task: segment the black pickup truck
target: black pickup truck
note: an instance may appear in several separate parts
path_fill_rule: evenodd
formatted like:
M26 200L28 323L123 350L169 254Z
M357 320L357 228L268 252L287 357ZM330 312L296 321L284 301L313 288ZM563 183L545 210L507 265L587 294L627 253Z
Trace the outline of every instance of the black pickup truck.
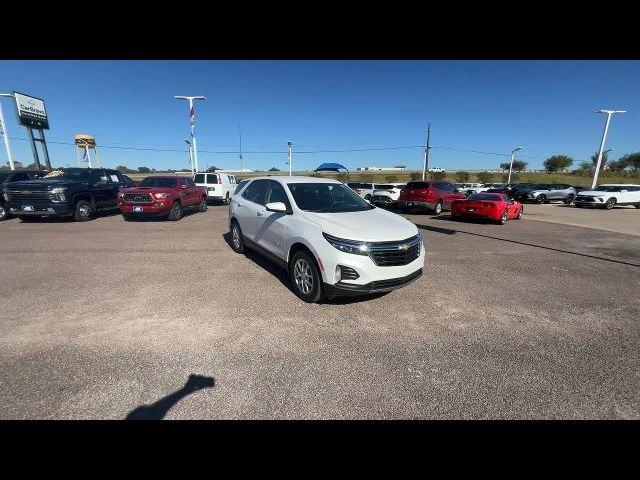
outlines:
M1 193L2 188L8 185L9 183L27 180L32 180L43 176L48 172L33 170L16 170L12 171L0 171L0 221L4 220L11 217L11 215L5 205L5 198Z
M18 217L23 221L29 221L46 216L66 217L71 215L75 221L84 221L89 220L95 211L117 209L117 196L121 187L125 187L127 182L120 171L101 168L63 168L54 170L41 178L37 179L10 183L3 188L2 194L7 212Z

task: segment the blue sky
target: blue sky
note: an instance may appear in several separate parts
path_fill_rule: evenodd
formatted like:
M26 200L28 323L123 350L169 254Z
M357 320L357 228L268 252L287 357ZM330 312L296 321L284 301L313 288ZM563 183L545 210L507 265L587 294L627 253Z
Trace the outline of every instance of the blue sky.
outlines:
M541 168L543 160L552 154L567 154L579 161L587 159L598 148L605 117L592 113L598 109L622 109L629 113L614 116L607 140L611 159L640 149L640 62L636 61L0 61L0 92L18 91L45 99L51 129L46 132L53 165L77 164L74 147L51 142L71 142L77 132L95 135L104 166L188 168L184 140L189 134L187 102L175 100L173 95L205 95L209 99L196 105L196 129L201 167L212 166L239 168L238 153L211 153L238 150L238 129L241 125L245 168L264 169L274 166L286 170L286 143L293 140L293 169L311 169L325 161L339 161L349 167L406 165L410 168L421 168L424 153L421 147L358 152L302 153L323 150L352 150L423 145L427 121L432 123L431 165L451 169L494 169L509 157L460 151L473 150L508 154L516 145L526 147L521 153L532 168ZM26 128L17 125L11 100L2 99L10 137L26 138ZM33 161L28 142L14 139L11 143L15 158L29 164ZM179 152L138 151L100 148L100 145L175 150ZM2 147L0 162L8 160Z

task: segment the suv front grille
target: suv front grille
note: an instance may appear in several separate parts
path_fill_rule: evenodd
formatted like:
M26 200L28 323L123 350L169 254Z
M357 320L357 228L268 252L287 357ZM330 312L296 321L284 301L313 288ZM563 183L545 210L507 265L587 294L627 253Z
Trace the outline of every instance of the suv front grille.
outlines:
M150 194L134 193L128 193L124 195L124 201L127 203L152 203L153 199Z
M593 202L595 201L594 197L590 196L586 196L578 195L575 200L579 201L588 202Z
M402 266L410 263L419 257L421 241L419 234L403 241L387 242L376 242L368 244L369 256L377 266Z

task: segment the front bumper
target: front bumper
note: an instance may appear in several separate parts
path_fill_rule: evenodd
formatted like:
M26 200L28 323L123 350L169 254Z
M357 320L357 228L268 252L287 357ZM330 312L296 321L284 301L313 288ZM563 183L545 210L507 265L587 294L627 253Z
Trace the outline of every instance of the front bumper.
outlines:
M17 202L8 202L4 205L8 213L17 216L64 216L73 215L74 211L73 205L69 203L60 203L36 201L32 202ZM33 211L27 210L23 210L23 206L29 206L33 208Z
M339 282L335 284L324 283L324 292L327 297L368 295L371 294L387 292L404 287L417 280L422 274L422 267L420 269L408 275L403 277L384 280L373 281L366 284L356 284L343 282Z
M118 206L122 213L134 215L150 215L167 214L171 211L172 202L167 202L141 203L140 204L120 203ZM143 210L138 211L138 207Z

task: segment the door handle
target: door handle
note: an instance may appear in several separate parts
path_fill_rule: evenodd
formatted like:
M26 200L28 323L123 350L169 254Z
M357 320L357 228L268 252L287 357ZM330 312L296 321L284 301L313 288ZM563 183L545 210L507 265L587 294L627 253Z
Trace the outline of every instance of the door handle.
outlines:
M264 214L264 212L260 211L258 211L257 214L257 216L263 216Z

